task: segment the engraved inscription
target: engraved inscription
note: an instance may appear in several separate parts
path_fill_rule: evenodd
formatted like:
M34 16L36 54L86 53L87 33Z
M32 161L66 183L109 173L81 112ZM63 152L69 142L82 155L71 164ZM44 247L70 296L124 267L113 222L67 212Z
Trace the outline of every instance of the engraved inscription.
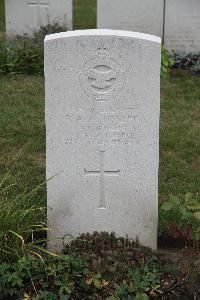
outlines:
M84 171L86 176L89 175L99 175L100 177L100 200L99 209L106 209L106 205L105 188L105 175L112 176L119 176L120 172L120 170L112 171L107 171L105 170L104 161L104 155L105 151L100 151L100 170L98 171L89 171L85 169Z
M49 1L41 0L43 1L39 0L34 0L36 1L28 1L27 4L31 7L37 8L36 9L36 19L37 17L36 21L37 27L40 27L42 23L41 21L41 17L40 13L41 8L45 9L48 15L49 3Z
M102 107L100 108L84 108L74 111L71 110L65 113L65 118L70 127L73 127L74 130L69 132L65 137L65 144L68 145L77 144L94 145L105 146L104 148L110 145L132 145L137 143L139 137L136 135L138 126L138 114L134 108L130 107L126 108L122 111L119 109L114 110L116 111L107 110Z
M87 96L97 101L107 101L112 99L116 97L120 90L123 86L124 82L124 72L117 62L110 57L109 49L104 46L100 46L96 51L96 56L90 60L86 62L82 69L81 69L79 74L80 78L80 83L83 90Z

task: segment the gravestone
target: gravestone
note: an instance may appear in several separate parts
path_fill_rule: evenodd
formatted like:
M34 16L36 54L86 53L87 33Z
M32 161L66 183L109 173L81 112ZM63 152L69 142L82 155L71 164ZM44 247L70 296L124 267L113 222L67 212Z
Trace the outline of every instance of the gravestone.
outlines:
M39 30L40 26L46 26L49 24L53 24L57 23L61 26L65 26L68 30L72 30L72 0L11 0L5 0L6 16L6 32L7 36L20 35L26 34L31 36L34 32Z
M155 35L162 37L163 31L163 18L164 0L101 0L97 0L97 28L104 28L125 30L129 30L133 31L142 32Z
M165 25L165 35L164 39L165 45L168 50L172 50L190 52L200 51L200 0L166 0Z
M160 38L143 34L123 31L103 30L86 30L50 35L45 37L45 71L46 93L46 152L47 162L46 169L47 179L52 178L47 182L48 198L48 217L49 225L52 229L49 234L50 239L57 237L79 236L80 233L98 231L114 231L119 236L138 237L142 244L156 248L157 234L159 137L160 67ZM62 249L62 242L52 241L49 246L54 250Z

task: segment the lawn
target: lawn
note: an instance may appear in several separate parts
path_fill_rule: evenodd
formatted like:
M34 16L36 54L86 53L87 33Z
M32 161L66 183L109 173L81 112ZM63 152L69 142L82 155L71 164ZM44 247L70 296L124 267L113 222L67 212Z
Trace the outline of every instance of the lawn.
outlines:
M73 0L73 23L74 29L85 29L96 28L96 1L98 0Z
M189 192L198 193L200 185L200 134L200 124L199 120L200 112L200 78L190 76L183 72L175 76L168 80L163 80L161 83L161 111L160 134L160 164L159 185L160 201L167 199L169 194L177 195Z
M40 77L18 76L9 76L7 77L0 77L0 104L0 145L0 173L4 174L15 164L13 172L13 181L16 185L17 192L22 192L27 185L31 189L35 186L45 180L45 134L44 111L44 79Z
M0 0L0 36L3 34L1 33L5 31L5 7L4 0Z

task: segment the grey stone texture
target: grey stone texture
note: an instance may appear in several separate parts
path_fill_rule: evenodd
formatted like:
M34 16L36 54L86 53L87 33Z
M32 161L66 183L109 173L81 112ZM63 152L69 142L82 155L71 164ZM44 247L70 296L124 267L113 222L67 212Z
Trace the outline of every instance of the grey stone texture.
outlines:
M97 28L101 28L127 30L141 32L156 35L162 38L167 49L170 50L186 52L195 52L200 51L200 0L122 0L97 0Z
M5 0L6 22L6 32L7 36L22 35L27 34L25 35L31 36L37 31L39 30L40 26L45 26L49 24L53 24L57 23L61 26L66 26L68 30L72 30L72 0Z
M158 190L159 140L160 73L160 38L153 36L131 32L108 30L86 30L50 35L45 38L45 71L46 93L46 152L47 162L46 169L47 179L54 177L47 183L48 197L48 216L49 226L53 229L49 233L49 238L75 236L85 232L102 231L115 232L119 236L138 237L142 244L156 248L157 238ZM49 245L50 249L58 251L62 249L62 242L52 240Z
M164 42L167 49L172 50L190 52L200 51L200 0L166 0L165 25L165 33Z
M128 30L132 31L139 32L156 35L162 38L163 28L163 14L164 4L163 0L101 0L97 0L97 28L109 29Z

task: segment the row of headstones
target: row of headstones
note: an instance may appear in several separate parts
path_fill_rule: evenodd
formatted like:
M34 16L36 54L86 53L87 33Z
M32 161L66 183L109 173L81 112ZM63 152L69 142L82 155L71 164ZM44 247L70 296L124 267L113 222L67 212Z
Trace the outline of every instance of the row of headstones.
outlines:
M200 0L109 0L97 0L97 28L102 28L124 30L129 30L137 32L142 32L152 34L161 37L167 49L172 50L198 51L200 50ZM42 25L57 23L62 26L66 26L68 30L72 30L72 0L6 0L6 30L8 35L15 34L30 34Z
M98 18L97 20L98 28L107 28L129 30L148 33L161 37L163 42L168 50L180 50L190 52L200 51L200 0L122 0L98 0Z

